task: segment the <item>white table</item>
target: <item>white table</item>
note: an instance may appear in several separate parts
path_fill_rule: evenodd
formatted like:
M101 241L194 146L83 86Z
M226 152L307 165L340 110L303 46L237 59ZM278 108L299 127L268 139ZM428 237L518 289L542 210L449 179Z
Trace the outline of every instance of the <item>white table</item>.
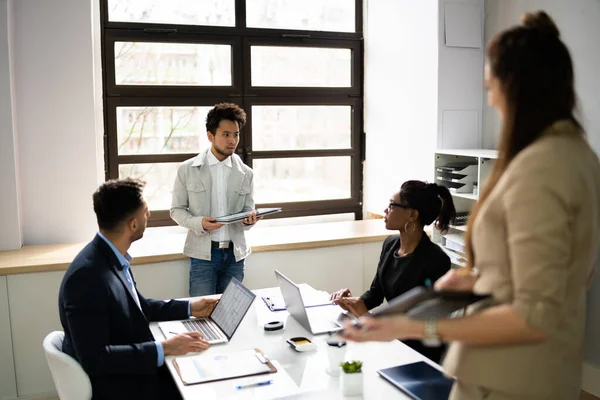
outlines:
M253 291L257 296L247 314L228 344L212 346L202 354L216 354L255 348L262 350L274 363L278 369L278 373L188 386L183 385L172 363L173 357L166 357L166 363L184 399L200 399L204 400L219 399L261 399L276 398L299 399L345 399L339 388L339 377L331 376L325 372L328 365L326 342L328 335L313 336L301 326L285 311L271 312L261 300L261 296L271 296L279 293L279 288L269 288ZM395 340L390 342L348 343L347 347L346 360L363 360L364 389L362 399L410 399L406 395L378 375L376 371L380 369L424 360L437 368L441 368L399 341ZM308 353L298 353L286 343L286 339L296 336L305 336L317 345L317 351ZM264 324L276 320L284 321L285 329L275 332L265 332L263 328ZM236 385L263 381L273 379L273 385L236 390ZM150 328L156 340L164 340L164 336L156 323L151 323ZM359 395L348 399L360 399Z

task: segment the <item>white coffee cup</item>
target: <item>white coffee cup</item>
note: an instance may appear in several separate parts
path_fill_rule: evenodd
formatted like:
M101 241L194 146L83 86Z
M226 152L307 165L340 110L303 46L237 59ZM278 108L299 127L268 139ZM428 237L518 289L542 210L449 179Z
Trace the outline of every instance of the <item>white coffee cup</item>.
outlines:
M340 372L340 363L344 362L345 358L346 350L347 346L345 341L341 339L335 337L331 337L326 340L327 346L328 359L329 365L327 369L327 373L333 376L339 376Z

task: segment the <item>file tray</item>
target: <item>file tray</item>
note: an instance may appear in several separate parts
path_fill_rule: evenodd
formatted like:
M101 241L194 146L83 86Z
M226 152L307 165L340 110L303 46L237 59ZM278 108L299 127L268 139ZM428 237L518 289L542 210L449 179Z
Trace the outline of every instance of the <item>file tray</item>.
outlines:
M469 177L463 179L467 180L467 182L463 182L455 180L447 180L437 176L438 183L443 186L447 187L451 192L458 193L473 193L473 179Z
M173 364L181 379L184 385L188 385L204 383L249 376L273 373L277 372L276 368L266 356L258 349L251 349L235 352L215 354L202 354L194 356L190 356L178 357L173 360Z
M443 238L442 245L448 248L461 253L464 254L465 252L464 238L458 234L446 234L441 237Z
M444 165L436 167L437 172L448 172L467 175L472 174L477 174L477 163L468 161L469 162L462 162L448 163Z

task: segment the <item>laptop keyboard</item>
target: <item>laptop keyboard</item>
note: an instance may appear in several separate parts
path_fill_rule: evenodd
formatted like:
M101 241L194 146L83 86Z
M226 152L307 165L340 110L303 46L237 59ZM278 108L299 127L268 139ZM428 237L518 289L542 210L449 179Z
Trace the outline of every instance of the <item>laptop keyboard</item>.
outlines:
M217 333L211 325L205 320L187 320L182 322L187 331L200 332L204 337L207 341L216 340L222 339L224 337L219 333Z

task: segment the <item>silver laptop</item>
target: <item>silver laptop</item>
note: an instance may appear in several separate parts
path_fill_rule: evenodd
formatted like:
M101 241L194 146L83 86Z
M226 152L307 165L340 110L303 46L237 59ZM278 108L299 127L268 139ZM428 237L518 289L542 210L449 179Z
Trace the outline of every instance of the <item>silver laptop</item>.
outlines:
M164 335L167 339L178 334L193 331L202 333L205 340L212 344L223 343L227 343L231 338L237 329L251 305L255 297L253 293L233 277L230 283L229 283L216 306L208 318L193 318L188 320L159 322L158 324Z
M337 332L343 329L343 322L346 317L345 313L341 312L339 307L335 305L327 305L316 307L306 308L303 301L300 287L277 270L274 271L288 312L297 322L314 335Z

